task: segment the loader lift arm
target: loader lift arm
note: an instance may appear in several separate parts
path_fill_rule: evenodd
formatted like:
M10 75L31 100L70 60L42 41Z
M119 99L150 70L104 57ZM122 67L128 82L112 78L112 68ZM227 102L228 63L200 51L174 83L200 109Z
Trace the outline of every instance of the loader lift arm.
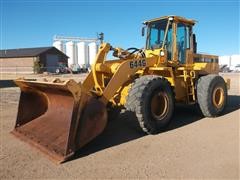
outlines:
M92 70L86 79L83 83L83 86L85 90L94 92L98 97L99 95L101 101L106 105L109 101L120 88L135 75L137 71L146 69L146 68L154 66L158 62L158 58L155 56L147 58L142 55L143 54L137 55L132 54L134 53L129 53L129 56L126 55L127 58L123 60L122 59L114 60L114 63L111 63L111 61L105 61L105 57L110 50L114 50L114 53L119 50L111 47L109 43L105 43L100 45L99 51L96 57L94 66L92 64ZM104 84L104 77L110 77L110 81L106 84ZM126 50L124 53L126 54Z

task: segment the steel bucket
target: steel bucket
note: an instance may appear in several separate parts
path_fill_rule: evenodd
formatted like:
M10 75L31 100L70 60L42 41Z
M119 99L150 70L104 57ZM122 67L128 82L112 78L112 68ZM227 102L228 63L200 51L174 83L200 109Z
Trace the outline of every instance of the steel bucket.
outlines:
M20 87L21 91L17 117L15 128L12 132L14 135L36 147L47 155L56 162L63 162L68 159L79 149L93 139L102 132L107 122L107 113L105 105L100 101L93 97L90 92L85 92L83 91L80 83L77 83L73 80L63 81L56 79L50 82L48 81L38 81L19 79L14 82Z

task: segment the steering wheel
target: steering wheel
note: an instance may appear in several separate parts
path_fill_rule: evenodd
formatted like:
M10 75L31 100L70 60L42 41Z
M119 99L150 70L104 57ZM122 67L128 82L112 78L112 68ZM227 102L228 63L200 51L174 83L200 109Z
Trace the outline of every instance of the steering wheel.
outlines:
M141 57L145 57L145 53L141 50L143 49L134 48L136 47L132 47L125 50L128 51L130 54L131 55L137 52L138 52L143 56ZM130 51L132 52L129 52Z
M126 51L133 51L131 52L130 53L130 54L134 54L136 52L140 50L140 49L133 47L126 49Z

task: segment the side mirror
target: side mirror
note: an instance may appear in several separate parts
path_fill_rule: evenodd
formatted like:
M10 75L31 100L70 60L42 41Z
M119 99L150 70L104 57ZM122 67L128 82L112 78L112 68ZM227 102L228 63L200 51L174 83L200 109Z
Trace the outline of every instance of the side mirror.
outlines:
M145 26L143 26L142 29L141 35L144 36L145 34Z
M197 35L193 34L193 53L197 53L197 47L196 36Z

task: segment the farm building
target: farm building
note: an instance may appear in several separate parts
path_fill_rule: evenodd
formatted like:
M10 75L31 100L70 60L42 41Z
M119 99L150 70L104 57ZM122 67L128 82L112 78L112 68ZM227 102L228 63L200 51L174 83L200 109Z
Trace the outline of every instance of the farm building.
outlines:
M55 72L57 67L58 67L59 63L62 63L67 65L68 61L68 56L54 47L41 47L37 48L26 48L14 49L0 50L0 63L1 73L27 73L40 72L51 72Z
M219 56L219 64L222 65L227 65L228 67L235 66L239 64L240 64L240 55L239 55L235 54L237 55L225 56Z

